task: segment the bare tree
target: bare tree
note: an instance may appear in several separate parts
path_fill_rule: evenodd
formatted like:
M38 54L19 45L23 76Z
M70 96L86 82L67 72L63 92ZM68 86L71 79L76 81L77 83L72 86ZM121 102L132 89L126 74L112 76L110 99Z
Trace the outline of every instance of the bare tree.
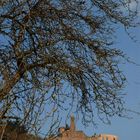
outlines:
M0 106L1 110L0 115L2 119L8 116L22 118L22 123L26 123L29 127L31 129L38 131L42 124L42 120L49 118L52 118L52 123L47 123L52 126L58 124L56 120L60 119L60 114L64 111L68 113L71 111L77 111L77 114L82 114L84 124L94 121L94 116L98 115L101 120L107 120L114 115L122 116L124 109L123 95L120 93L125 83L125 77L119 67L120 60L125 58L125 56L121 50L112 47L113 44L116 27L124 27L125 30L136 26L137 9L131 9L131 1L117 0L118 1L110 0L56 0L8 0L0 2L0 71ZM51 132L53 132L54 128L50 127ZM138 1L132 1L136 3Z

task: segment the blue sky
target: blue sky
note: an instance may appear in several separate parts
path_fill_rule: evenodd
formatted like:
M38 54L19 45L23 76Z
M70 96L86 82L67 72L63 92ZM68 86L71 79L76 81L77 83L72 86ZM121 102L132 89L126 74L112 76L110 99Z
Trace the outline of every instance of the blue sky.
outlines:
M116 44L117 49L118 47L122 50L129 56L131 60L138 64L139 66L130 63L126 63L121 66L125 75L126 75L127 79L127 81L126 86L122 92L126 94L125 98L126 106L130 109L135 111L140 112L140 25L138 28L134 29L131 30L132 35L135 35L134 40L135 38L136 42L132 41L128 36L123 30L119 30L117 33ZM135 139L139 140L140 136L140 114L138 115L134 113L131 113L130 116L132 119L121 118L115 117L111 119L111 125L106 125L100 122L97 122L98 124L97 128L92 128L92 127L89 129L83 128L81 127L79 120L77 124L78 129L82 129L87 135L93 135L94 133L101 134L99 133L113 134L117 135L119 138L119 140L135 140ZM139 20L140 18L140 3L139 5ZM135 5L132 4L132 9Z
M135 36L135 40L136 38L137 42L135 42L129 38L127 34L122 30L117 31L116 47L118 47L122 50L129 56L131 60L138 64L139 64L139 66L134 64L128 63L122 64L121 66L125 75L126 75L127 79L127 81L126 86L122 92L126 94L125 98L126 106L130 109L135 111L140 112L140 28L139 28L131 30L133 36L134 34ZM77 123L77 128L81 130L81 129L88 135L93 135L94 133L101 134L99 133L113 134L117 135L119 138L119 140L133 140L137 139L138 140L140 137L140 114L138 115L134 113L130 113L130 115L131 119L130 119L115 117L111 119L111 125L107 125L100 122L97 122L98 124L97 128L92 128L94 127L88 128L83 128L80 123L82 122L78 121Z
M134 38L138 41L136 42L135 42L129 38L127 34L121 29L122 30L118 30L117 34L116 43L116 47L118 47L122 50L129 56L132 61L136 62L139 66L138 66L134 64L128 63L121 65L123 71L127 78L127 81L126 86L122 92L128 95L125 96L126 106L132 110L139 112L140 112L140 33L140 28L139 28L131 30L132 34L133 35L137 36ZM132 117L132 119L121 118L115 117L111 119L111 125L107 125L102 123L103 122L98 122L97 121L98 125L95 129L95 127L84 128L80 120L76 120L77 129L82 130L88 135L90 136L94 134L94 133L101 134L99 133L113 134L118 136L119 138L119 140L135 140L135 139L139 140L140 126L140 115L139 115L132 113L131 112L130 117ZM132 8L136 6L132 4Z
M128 108L134 111L140 112L140 25L139 27L130 31L132 36L135 35L134 40L135 38L136 42L131 39L130 38L123 29L119 29L117 32L117 37L115 41L115 47L121 49L130 59L130 60L134 61L137 65L130 63L125 62L125 64L122 64L121 67L125 75L126 75L127 81L126 85L122 93L126 94L125 98L124 99ZM135 139L139 140L140 136L140 114L130 113L129 116L131 118L123 118L115 117L111 118L111 124L109 125L104 124L100 121L95 122L98 124L97 127L92 127L94 126L88 127L86 128L82 125L80 120L76 120L76 125L78 130L82 130L89 136L96 134L113 134L118 136L120 140L135 140ZM132 3L131 7L132 9L136 6ZM62 122L62 127L64 124L64 122ZM140 13L139 11L139 15L140 17Z
M130 35L135 35L135 38L136 42L135 42L131 39L130 38L123 29L118 30L117 35L117 37L115 41L115 47L121 49L130 59L131 60L137 64L128 63L126 62L120 65L123 71L126 76L127 80L125 88L122 91L122 93L126 94L124 98L126 105L127 108L134 111L140 112L140 29L139 27L135 29L132 29L131 33L133 33ZM91 136L95 134L111 134L119 136L119 140L135 140L135 139L139 140L140 136L140 113L139 115L135 113L130 113L128 114L129 120L128 118L124 118L116 117L111 118L111 125L103 124L101 121L97 120L96 124L98 124L96 127L92 126L86 128L82 125L80 120L75 120L76 124L77 130L82 130L89 136ZM63 121L61 125L64 125Z
M119 29L117 33L117 37L115 41L116 41L115 47L120 48L129 58L130 56L130 60L134 61L137 65L130 63L126 63L121 65L121 67L123 71L126 76L127 80L126 86L122 92L127 95L125 97L126 106L130 109L134 111L140 112L140 26L135 29L133 29L130 31L132 36L136 36L133 38L137 41L136 42L131 39L130 38L123 29ZM90 136L94 134L94 133L99 134L113 134L118 136L119 138L119 140L139 140L140 138L140 114L130 113L129 116L131 119L115 117L111 119L111 125L106 125L99 121L97 127L92 127L84 128L80 120L76 120L77 129L79 130L83 130L86 134ZM135 7L135 3L132 3L131 7L132 9ZM139 20L140 18L140 3L139 5Z

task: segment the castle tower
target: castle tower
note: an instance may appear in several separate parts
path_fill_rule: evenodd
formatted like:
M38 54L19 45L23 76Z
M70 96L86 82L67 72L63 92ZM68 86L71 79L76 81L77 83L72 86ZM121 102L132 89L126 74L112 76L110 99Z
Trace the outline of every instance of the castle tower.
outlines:
M75 131L75 120L74 116L71 116L70 129L71 131Z

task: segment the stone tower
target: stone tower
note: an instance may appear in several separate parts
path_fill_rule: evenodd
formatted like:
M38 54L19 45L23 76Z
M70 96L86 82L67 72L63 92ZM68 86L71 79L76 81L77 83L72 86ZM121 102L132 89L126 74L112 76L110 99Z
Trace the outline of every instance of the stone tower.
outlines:
M70 128L71 129L69 130L74 132L76 128L75 127L75 121L74 116L71 116Z

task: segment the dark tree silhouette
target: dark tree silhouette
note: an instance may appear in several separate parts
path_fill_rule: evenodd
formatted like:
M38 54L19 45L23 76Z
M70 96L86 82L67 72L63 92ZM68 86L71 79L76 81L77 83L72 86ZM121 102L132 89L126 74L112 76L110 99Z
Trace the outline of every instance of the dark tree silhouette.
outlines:
M114 35L117 27L124 27L125 30L136 26L135 20L137 16L137 9L131 9L131 1L113 0L46 0L7 0L0 2L0 80L1 84L0 91L0 104L1 116L19 116L27 126L32 126L32 129L40 130L36 128L44 118L53 118L51 125L53 126L61 115L61 111L66 111L67 113L77 111L77 114L81 113L83 117L83 123L86 124L93 121L94 123L94 115L98 114L99 118L104 121L104 118L108 120L111 116L116 115L121 116L124 109L123 96L121 92L125 82L125 77L119 67L120 60L126 58L122 51L116 48L113 48Z

